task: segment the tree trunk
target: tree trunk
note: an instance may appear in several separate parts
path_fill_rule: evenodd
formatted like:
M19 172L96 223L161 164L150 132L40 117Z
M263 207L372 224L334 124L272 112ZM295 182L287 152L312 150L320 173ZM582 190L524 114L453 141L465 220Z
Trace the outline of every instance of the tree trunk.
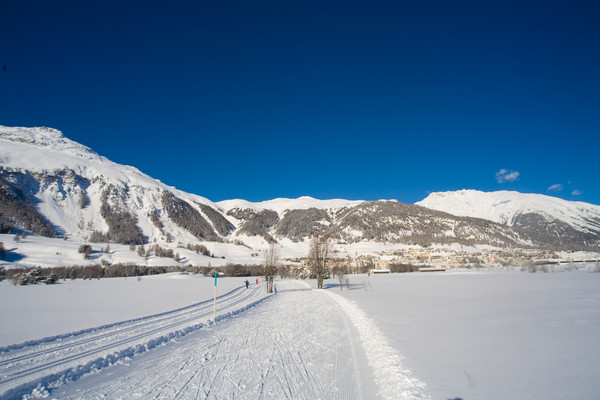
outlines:
M322 275L319 275L317 278L317 287L318 289L322 289L323 287L323 283L324 279Z

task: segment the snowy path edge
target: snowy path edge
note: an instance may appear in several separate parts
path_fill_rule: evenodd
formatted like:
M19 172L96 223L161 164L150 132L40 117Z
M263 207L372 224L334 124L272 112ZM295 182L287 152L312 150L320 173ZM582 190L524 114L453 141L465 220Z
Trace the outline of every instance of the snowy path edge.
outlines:
M402 364L402 356L388 344L387 338L377 326L375 322L371 319L357 306L351 301L346 299L340 295L326 290L324 292L340 305L358 331L362 343L369 363L373 371L380 396L385 399L422 400L432 399L424 392L425 384L412 376L412 372Z

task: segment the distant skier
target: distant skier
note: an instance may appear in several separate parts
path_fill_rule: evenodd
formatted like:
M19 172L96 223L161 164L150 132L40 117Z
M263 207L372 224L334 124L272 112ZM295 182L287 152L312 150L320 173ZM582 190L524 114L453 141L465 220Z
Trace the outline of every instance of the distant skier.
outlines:
M245 280L246 289L250 288L249 287L249 281L247 280Z
M259 279L257 277L256 279L256 285L260 284L259 283Z

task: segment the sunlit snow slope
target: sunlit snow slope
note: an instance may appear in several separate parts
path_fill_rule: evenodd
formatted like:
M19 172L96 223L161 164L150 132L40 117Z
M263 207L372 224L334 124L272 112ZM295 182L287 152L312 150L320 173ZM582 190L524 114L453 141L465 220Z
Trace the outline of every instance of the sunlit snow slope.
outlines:
M526 194L510 191L484 192L472 190L460 190L462 191L432 193L423 201L416 203L422 206L460 216L483 218L515 228L526 234L535 241L553 249L588 250L598 250L600 246L600 206L590 204L582 202L573 202L554 197L538 194Z

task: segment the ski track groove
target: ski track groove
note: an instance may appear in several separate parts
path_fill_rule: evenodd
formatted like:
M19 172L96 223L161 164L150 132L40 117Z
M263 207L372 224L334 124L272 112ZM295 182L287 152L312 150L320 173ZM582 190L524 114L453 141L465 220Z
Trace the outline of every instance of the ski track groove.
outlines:
M34 356L39 356L66 349L72 350L75 346L82 346L102 339L114 337L116 335L129 332L135 329L143 329L147 326L152 325L166 321L170 321L180 315L185 315L186 319L181 322L185 322L200 317L204 317L207 311L212 313L213 309L213 300L209 300L190 306L168 312L146 317L120 322L115 324L105 325L107 328L100 327L76 332L70 335L62 335L46 339L41 339L40 343L32 344L28 342L18 345L6 347L4 350L0 349L0 367L23 360L27 360ZM226 304L220 308L228 307L241 302L236 296L244 292L239 288L217 298L225 298ZM76 337L88 334L95 334L89 337L67 343L61 343L67 338ZM30 348L33 347L33 350L24 350L22 355L10 357L11 352ZM45 345L51 347L41 350L35 350L34 346ZM190 310L198 314L191 317L186 313ZM58 341L62 344L52 346L51 338L56 342ZM97 334L94 333L104 329L105 333ZM118 329L112 330L113 327L120 327L123 325L127 325ZM237 295L232 299L227 296ZM235 299L235 303L230 303ZM197 307L200 309L192 310Z
M0 350L0 397L4 395L20 398L19 388L26 391L32 382L43 381L50 377L58 377L91 362L90 368L95 369L93 356L116 354L119 350L127 352L127 345L134 346L129 353L142 352L153 346L153 341L161 342L161 333L164 343L173 340L167 335L182 336L193 330L210 323L213 310L213 299L167 312L79 331L5 347ZM250 305L264 297L264 285L259 285L250 290L238 288L219 296L217 320L224 315L237 312L236 306ZM205 324L197 324L202 318L206 319Z
M32 347L38 347L47 343L58 342L62 343L63 340L77 337L101 331L106 332L105 334L94 335L93 338L102 338L120 332L119 326L128 325L122 329L128 330L135 326L143 326L147 323L157 322L160 317L163 320L168 320L176 315L198 307L209 307L212 311L213 303L213 299L200 302L173 310L138 318L121 321L96 327L54 336L46 337L41 339L28 341L23 343L0 347L0 358L3 354L19 350L23 350ZM217 299L226 299L237 293L238 295L244 292L241 288L237 288L217 297ZM68 347L73 346L78 343L85 344L88 339L85 338L78 342L63 345ZM61 346L49 348L47 352L51 352L61 348ZM0 367L7 362L5 361L0 361ZM18 359L15 356L12 360ZM23 356L27 357L28 353ZM113 330L110 329L117 328Z
M275 295L258 294L261 289L232 291L219 304L219 325L203 324L180 336L172 343L161 342L160 346L150 345L141 338L128 342L127 336L97 347L112 346L125 340L121 347L142 341L141 345L154 351L132 351L98 367L98 373L92 368L74 376L58 377L42 382L42 388L49 389L52 397L66 399L128 398L173 399L333 399L337 400L394 398L428 398L410 388L412 378L394 363L393 375L385 374L388 381L382 381L389 389L402 387L401 392L382 392L375 375L383 371L376 370L366 352L364 335L371 326L366 319L352 317L354 310L348 302L336 294L310 289L305 282L282 281ZM161 314L162 326L144 325L147 331L168 332L190 323L187 318L178 318L175 311ZM73 342L92 340L84 334L71 342L78 353L63 364L87 362L84 350ZM40 342L25 351L43 358L50 351L46 347L51 341ZM12 394L7 398L18 398L33 393L35 379ZM111 325L133 337L143 334L138 331L132 332L125 323ZM109 332L97 329L86 331L88 335L106 336ZM24 357L16 347L3 356ZM200 311L203 303L212 311L212 300L194 305ZM27 378L35 375L31 365L20 369L31 370ZM169 322L168 314L179 321ZM387 355L393 362L395 354ZM64 356L56 360L59 364ZM4 381L0 380L0 390Z
M174 378L176 378L185 371L186 367L197 357L191 357L186 359L185 358L183 365L180 366ZM197 375L198 371L195 371L187 380L184 384L175 395L173 398L175 399L179 397L179 396L194 377ZM195 349L192 355L195 355L197 351ZM156 397L160 396L160 394Z
M283 378L285 378L285 385L281 386L288 390L285 391L286 397L287 398L293 398L293 394L291 392L291 383L287 375L286 368L282 368L282 369ZM272 340L274 346L277 350L280 356L279 359L284 359L284 354L281 349L281 347L277 341L273 339ZM281 340L281 334L282 333L278 332L278 335ZM287 354L290 352L288 351L285 353Z

